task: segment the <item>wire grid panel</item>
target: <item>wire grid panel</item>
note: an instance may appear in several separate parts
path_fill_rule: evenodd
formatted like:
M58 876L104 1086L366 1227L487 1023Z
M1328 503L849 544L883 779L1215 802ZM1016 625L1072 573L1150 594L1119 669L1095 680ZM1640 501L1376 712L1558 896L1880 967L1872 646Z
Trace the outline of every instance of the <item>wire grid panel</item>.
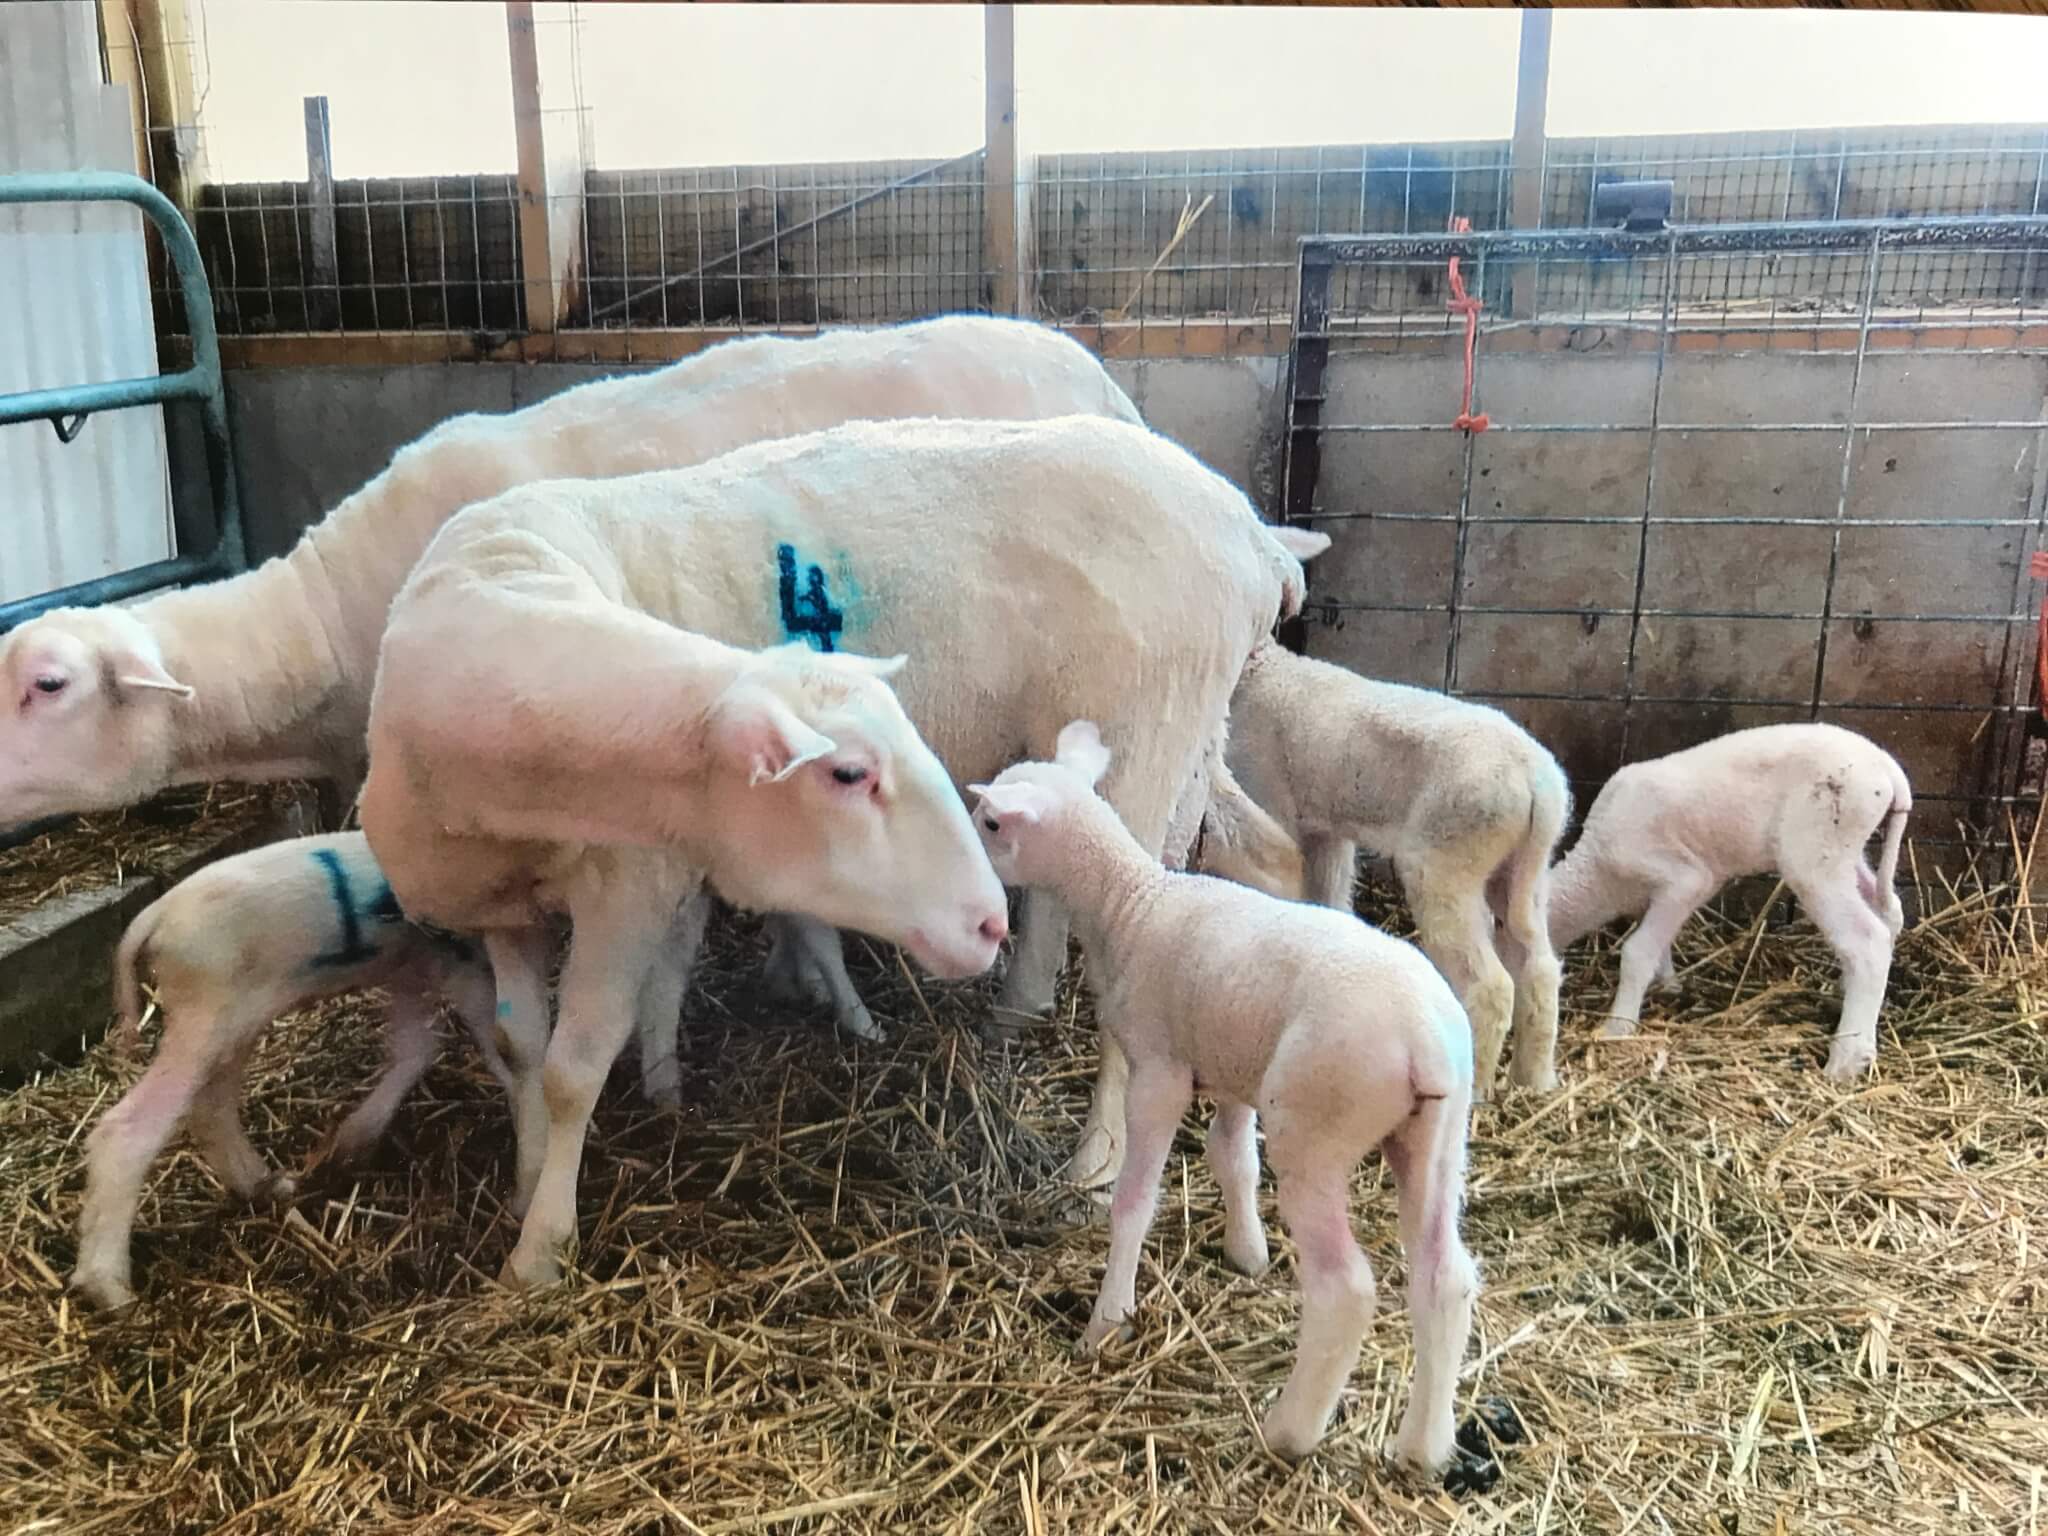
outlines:
M2048 218L1687 229L1639 237L1604 231L1305 241L1293 358L1285 503L1289 517L1330 531L1334 548L1312 565L1307 648L1365 672L1498 703L1553 748L1586 798L1616 767L1750 724L1830 719L1873 737L1899 756L1916 786L1915 836L1963 860L2020 805L2033 653L2026 565L2048 515L2048 314L2015 306L1994 319L1971 309L1888 317L1881 303L1930 252L1998 264L2048 250ZM1647 328L1603 333L1494 316L1482 327L1474 359L1474 406L1491 424L1474 435L1453 428L1464 381L1462 334L1426 333L1339 309L1337 275L1347 268L1441 270L1454 253L1484 289L1511 288L1537 268L1603 258L1651 269ZM1797 254L1858 296L1847 338L1759 330L1734 334L1688 317L1680 297L1709 284L1719 264Z

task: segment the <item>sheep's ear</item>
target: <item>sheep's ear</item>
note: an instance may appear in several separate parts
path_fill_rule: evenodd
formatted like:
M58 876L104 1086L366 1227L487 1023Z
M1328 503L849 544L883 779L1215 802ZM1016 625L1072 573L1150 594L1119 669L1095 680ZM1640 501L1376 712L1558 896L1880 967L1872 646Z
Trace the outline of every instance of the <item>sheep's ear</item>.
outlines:
M723 757L747 769L750 785L782 782L804 765L836 751L836 743L801 720L779 697L763 688L734 689L720 705L711 729L713 749Z
M1079 775L1092 787L1099 783L1111 760L1111 753L1102 740L1099 729L1091 720L1074 720L1061 730L1056 742L1055 761Z
M975 810L975 819L988 831L1002 831L1018 826L1033 826L1041 821L1048 807L1047 797L1037 786L1026 783L998 783L974 788L981 798Z
M1269 525L1269 530L1283 549L1300 561L1306 562L1327 550L1331 544L1330 536L1325 533L1293 526L1292 525Z
M119 688L170 692L186 700L194 697L194 689L172 677L157 659L132 649L115 654L110 658L116 683Z

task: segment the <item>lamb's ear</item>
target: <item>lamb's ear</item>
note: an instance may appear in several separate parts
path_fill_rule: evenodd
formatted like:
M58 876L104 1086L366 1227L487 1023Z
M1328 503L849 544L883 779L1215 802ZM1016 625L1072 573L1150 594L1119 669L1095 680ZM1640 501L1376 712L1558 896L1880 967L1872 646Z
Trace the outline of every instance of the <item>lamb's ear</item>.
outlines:
M1002 831L1018 825L1030 826L1039 823L1048 807L1048 800L1043 790L1035 785L1021 782L970 787L980 798L973 816L988 831Z
M173 693L184 699L193 698L195 690L172 677L158 659L129 648L109 657L117 686L124 689L153 690Z
M841 662L877 678L886 680L897 674L908 661L907 653L885 658L872 657L851 652L834 652Z
M1275 540L1290 554L1300 561L1306 562L1327 550L1331 544L1330 536L1325 533L1289 525L1273 524L1268 527Z
M778 696L768 690L740 685L729 691L717 708L709 732L712 751L746 769L750 785L783 781L805 764L836 751L836 743L801 720Z
M1102 740L1099 729L1091 720L1074 720L1062 729L1056 741L1055 762L1079 774L1091 787L1099 783L1111 760L1111 753Z

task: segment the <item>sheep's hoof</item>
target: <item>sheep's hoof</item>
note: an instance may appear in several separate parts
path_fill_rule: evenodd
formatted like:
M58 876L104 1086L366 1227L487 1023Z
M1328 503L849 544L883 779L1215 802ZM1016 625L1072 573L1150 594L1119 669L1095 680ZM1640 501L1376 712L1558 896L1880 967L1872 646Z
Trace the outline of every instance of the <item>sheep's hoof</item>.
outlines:
M642 1071L642 1092L647 1101L658 1109L670 1112L679 1112L682 1107L681 1078L679 1060L671 1054Z
M1824 1074L1832 1081L1845 1084L1853 1083L1867 1072L1874 1063L1876 1051L1874 1042L1854 1041L1837 1043L1831 1052Z
M1134 1330L1126 1319L1096 1319L1089 1324L1075 1347L1075 1354L1078 1359L1093 1359L1103 1343L1113 1337L1126 1341L1134 1336Z
M1452 1460L1457 1448L1453 1435L1442 1430L1430 1432L1413 1425L1405 1425L1386 1450L1388 1458L1395 1466L1424 1480L1431 1479ZM1497 1478L1499 1468L1495 1465L1494 1471Z
M1089 1129L1068 1165L1064 1175L1067 1181L1082 1189L1096 1189L1114 1182L1121 1169L1123 1154L1121 1145L1105 1127L1099 1125Z
M290 1205L298 1197L300 1190L300 1177L281 1171L272 1173L261 1182L252 1193L251 1200L253 1204L281 1207ZM328 1160L323 1159L321 1167L325 1167Z
M887 1037L863 1003L855 1002L849 1009L835 1015L835 1026L841 1037L874 1043L884 1042Z
M530 1290L546 1288L560 1283L564 1273L561 1261L554 1253L544 1250L538 1254L527 1253L522 1243L508 1257L499 1275L500 1283L515 1290Z
M1226 1232L1224 1244L1225 1257L1230 1266L1246 1276L1255 1278L1263 1274L1270 1266L1270 1257L1265 1232L1255 1229L1236 1238Z
M1262 1432L1266 1445L1273 1453L1290 1462L1302 1461L1314 1451L1322 1436L1320 1427L1297 1422L1293 1416L1284 1410L1284 1405L1276 1403L1262 1422Z
M1595 1039L1610 1041L1627 1039L1636 1035L1639 1026L1635 1020L1616 1018L1611 1018L1596 1032Z
M137 1297L123 1277L110 1273L79 1270L72 1277L68 1288L96 1310L112 1313L121 1311L133 1305Z
M1020 980L1014 967L1005 977L994 1004L998 1012L1018 1015L1029 1020L1041 1019L1052 1013L1056 1001L1056 988L1052 985L1015 984Z

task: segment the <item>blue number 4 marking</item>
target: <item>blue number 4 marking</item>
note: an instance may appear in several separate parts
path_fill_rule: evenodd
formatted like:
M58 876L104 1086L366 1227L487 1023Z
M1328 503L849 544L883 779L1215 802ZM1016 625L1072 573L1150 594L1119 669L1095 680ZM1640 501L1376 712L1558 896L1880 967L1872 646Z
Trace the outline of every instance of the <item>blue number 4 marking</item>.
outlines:
M820 565L812 564L805 570L801 592L798 583L798 562L794 546L785 542L777 545L778 587L781 621L787 636L806 638L818 651L831 652L835 650L835 637L844 630L845 618L843 611L831 604L824 573Z

